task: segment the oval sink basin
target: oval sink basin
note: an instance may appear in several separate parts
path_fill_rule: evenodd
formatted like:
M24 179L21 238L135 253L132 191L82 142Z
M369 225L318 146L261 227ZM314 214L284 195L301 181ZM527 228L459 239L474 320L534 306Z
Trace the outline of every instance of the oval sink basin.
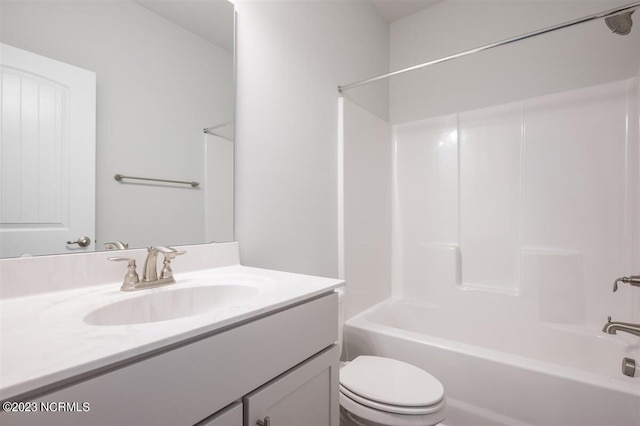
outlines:
M258 288L241 285L217 285L213 286L192 287L173 289L165 291L144 294L140 296L112 303L92 311L84 317L84 322L91 325L104 326L126 325L164 321L178 319L205 313L212 310L238 306L245 304L258 295Z

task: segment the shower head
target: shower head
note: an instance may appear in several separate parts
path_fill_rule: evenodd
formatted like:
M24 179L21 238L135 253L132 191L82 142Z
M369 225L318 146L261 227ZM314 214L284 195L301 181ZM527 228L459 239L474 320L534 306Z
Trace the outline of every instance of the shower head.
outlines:
M621 35L626 35L630 33L633 24L631 15L635 12L633 11L622 13L604 18L607 25L612 31L613 33Z

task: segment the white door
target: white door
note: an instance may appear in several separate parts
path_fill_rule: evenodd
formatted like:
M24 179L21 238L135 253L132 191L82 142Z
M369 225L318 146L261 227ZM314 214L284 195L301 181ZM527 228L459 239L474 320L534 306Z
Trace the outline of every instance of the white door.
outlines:
M45 254L92 250L95 231L95 162L96 78L95 73L0 43L0 115L1 119L0 160L0 257L12 257L24 254ZM87 236L92 242L86 248L71 242Z

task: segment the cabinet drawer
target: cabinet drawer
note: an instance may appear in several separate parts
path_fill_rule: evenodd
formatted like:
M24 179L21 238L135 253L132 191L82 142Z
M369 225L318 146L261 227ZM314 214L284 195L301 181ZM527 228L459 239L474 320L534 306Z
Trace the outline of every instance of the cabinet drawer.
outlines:
M85 412L29 413L7 413L0 416L0 423L16 425L78 426L93 425L193 425L334 343L337 339L337 295L333 293L327 295L160 354L97 376L85 379L69 386L35 399L36 403L47 401L89 403L91 409Z

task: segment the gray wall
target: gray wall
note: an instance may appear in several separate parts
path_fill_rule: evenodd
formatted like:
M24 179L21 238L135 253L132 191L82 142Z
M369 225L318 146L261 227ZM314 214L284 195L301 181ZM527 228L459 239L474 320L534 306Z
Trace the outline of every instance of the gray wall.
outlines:
M237 1L238 27L238 59L236 197L236 238L240 243L241 261L248 265L333 277L338 276L337 147L338 99L337 86L386 72L388 68L388 24L382 20L369 2L357 1L328 2L324 1ZM366 104L386 116L386 91L367 95Z

